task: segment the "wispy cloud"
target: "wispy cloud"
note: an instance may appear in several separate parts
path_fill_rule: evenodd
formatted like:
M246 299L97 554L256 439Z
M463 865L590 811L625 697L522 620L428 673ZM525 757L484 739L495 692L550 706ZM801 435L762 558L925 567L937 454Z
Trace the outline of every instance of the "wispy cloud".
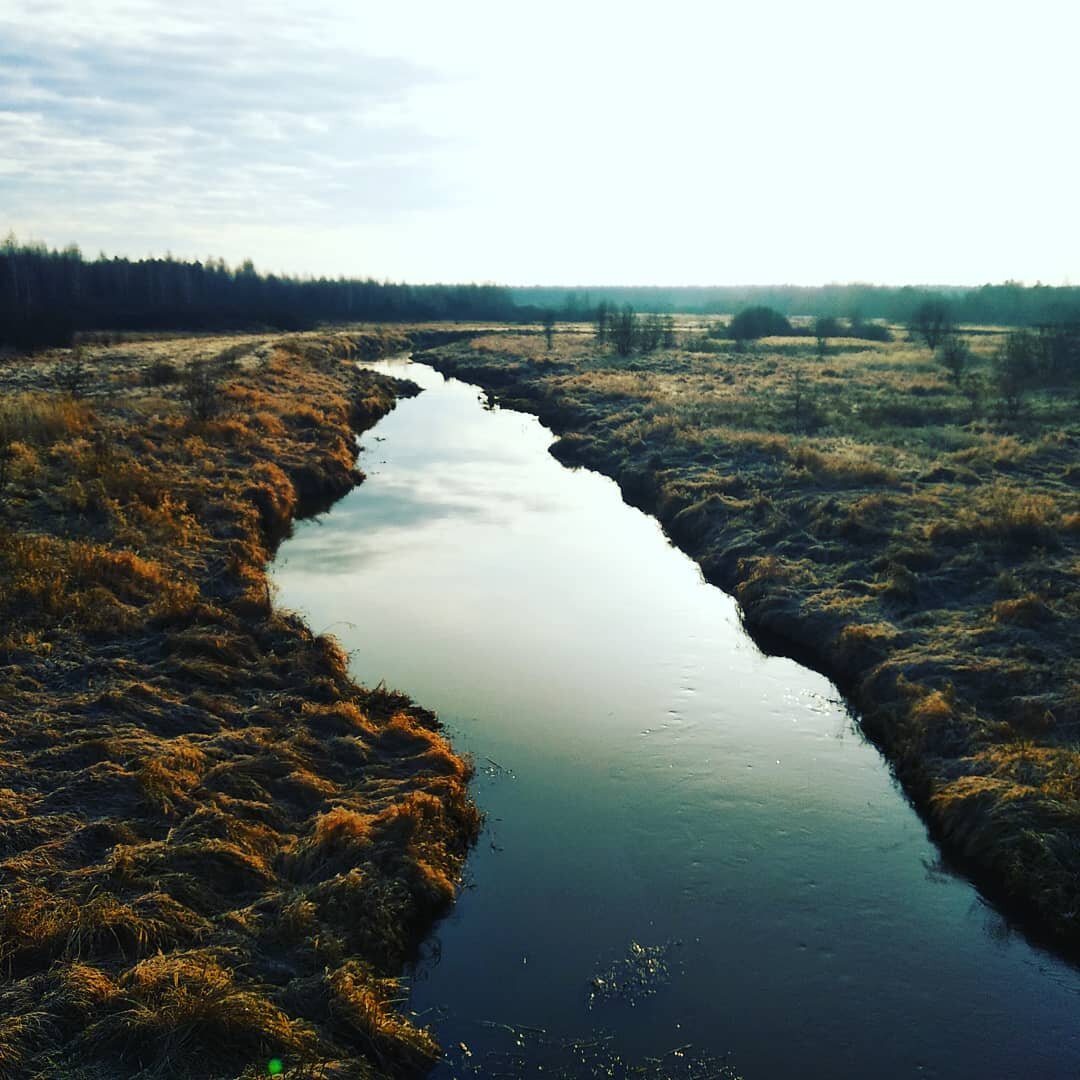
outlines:
M977 282L1011 276L1052 281L1080 275L1080 220L1072 213L1074 164L1070 131L1079 7L1058 0L1029 0L1024 9L973 0L908 0L903 9L856 0L762 0L741 4L699 0L508 3L504 0L307 0L302 5L253 0L24 0L0 6L0 231L97 250L253 257L263 268L446 280L697 282L867 280Z
M204 237L203 224L221 220L234 224L273 223L285 215L293 226L329 225L346 213L350 221L383 220L397 213L443 205L450 196L430 163L441 141L410 123L407 102L412 91L438 82L439 76L406 60L369 55L334 40L326 23L314 17L299 34L290 24L256 19L242 30L226 29L207 9L182 27L165 19L158 25L148 5L119 6L103 24L54 26L61 5L43 3L17 16L0 17L0 191L4 217L60 229L74 217L81 219L80 235L97 232L104 242L122 230L136 242L170 234L180 247L188 229Z

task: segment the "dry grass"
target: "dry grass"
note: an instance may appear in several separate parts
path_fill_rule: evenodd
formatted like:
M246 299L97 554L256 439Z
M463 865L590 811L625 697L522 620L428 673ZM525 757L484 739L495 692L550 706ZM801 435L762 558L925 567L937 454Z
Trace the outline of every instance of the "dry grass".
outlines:
M769 647L793 653L836 677L933 827L997 896L1020 907L1070 949L1080 949L1080 706L1080 471L1080 402L1075 385L1044 386L1031 394L1019 419L1010 419L993 392L992 358L1003 333L974 336L971 379L956 388L932 356L897 333L894 342L816 352L812 341L774 338L740 351L723 342L693 337L686 346L622 359L581 336L564 340L553 365L532 339L492 334L428 353L436 367L499 392L504 402L536 413L561 436L552 451L565 462L588 465L616 478L628 500L658 515L675 541L699 561L707 577L737 595L748 627ZM1033 744L1026 760L1053 758L1053 769L985 769L989 754L1003 755L1019 739Z
M15 394L0 400L0 434L11 440L33 445L45 446L86 431L91 424L92 414L88 404L68 397L41 391L34 391Z
M392 691L367 691L350 681L341 648L270 606L264 563L296 514L328 503L354 484L352 425L372 422L393 405L394 381L356 371L347 358L402 346L398 331L330 338L157 341L83 350L100 388L78 404L48 389L50 357L0 370L21 389L0 399L0 426L15 451L0 509L0 921L0 1077L88 1075L206 1078L251 1075L275 1055L297 1069L331 1062L351 1075L377 1076L424 1068L437 1052L430 1037L400 1014L395 977L434 917L448 905L478 818L467 792L469 769L436 731L433 717ZM219 357L233 349L221 392L227 408L210 420L194 420L164 368Z

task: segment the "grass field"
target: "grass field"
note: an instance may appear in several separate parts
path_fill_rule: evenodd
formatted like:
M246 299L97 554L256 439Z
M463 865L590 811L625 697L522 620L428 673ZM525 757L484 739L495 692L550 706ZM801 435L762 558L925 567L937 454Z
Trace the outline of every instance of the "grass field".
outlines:
M470 765L451 751L431 714L392 691L355 686L339 646L272 605L264 566L296 515L324 507L355 484L353 431L369 427L411 386L356 370L348 358L404 348L402 334L370 332L356 335L139 340L0 363L0 1010L0 1077L265 1077L270 1058L282 1058L289 1076L377 1076L424 1071L438 1052L429 1034L402 1015L397 975L433 919L448 906L479 817L466 792Z
M890 343L834 339L820 356L813 338L768 338L742 348L697 330L683 333L675 348L620 357L579 327L561 327L549 349L540 333L491 333L424 354L437 367L495 391L503 403L537 413L560 437L552 452L569 464L583 464L616 478L628 500L657 515L672 538L699 562L708 578L738 596L747 626L767 648L795 655L835 677L945 848L997 898L1067 950L1080 946L1080 424L1080 398L1075 383L1042 381L1013 409L1001 400L994 359L1007 337L1005 329L964 334L972 355L962 378L956 381L929 350L896 328Z

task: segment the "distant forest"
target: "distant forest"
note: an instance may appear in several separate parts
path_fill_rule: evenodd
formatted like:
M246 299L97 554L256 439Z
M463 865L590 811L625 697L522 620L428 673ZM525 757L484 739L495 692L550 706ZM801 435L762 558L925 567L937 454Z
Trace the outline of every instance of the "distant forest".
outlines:
M11 237L0 246L0 344L28 349L71 343L74 332L121 330L278 328L292 331L328 322L446 320L510 320L519 316L507 289L491 285L416 285L381 283L373 280L311 279L259 274L249 260L232 269L224 261L188 262L169 257L137 260L103 255L90 262L74 246L58 252L39 245L20 245Z
M39 244L20 245L12 235L0 245L0 345L24 350L71 343L75 332L126 330L279 328L289 330L336 322L446 320L529 322L553 318L592 322L600 305L629 306L648 313L731 314L751 305L767 305L786 316L830 316L909 323L915 310L930 297L947 301L953 318L960 323L1026 325L1080 321L1080 288L1000 284L971 289L948 287L887 287L866 285L714 287L511 288L493 285L413 285L344 278L301 278L258 273L249 260L232 269L223 260L185 261L167 257L136 260L102 255L88 261L75 246L56 251Z
M879 286L863 284L834 284L822 286L612 287L544 287L510 288L510 297L519 308L554 311L562 319L589 319L601 303L632 306L637 311L671 314L731 315L751 306L767 306L786 316L837 317L856 320L877 319L908 325L914 313L928 298L945 300L956 322L983 325L1031 326L1058 323L1073 323L1080 320L1080 287L1025 286L1015 282L971 288L950 286Z

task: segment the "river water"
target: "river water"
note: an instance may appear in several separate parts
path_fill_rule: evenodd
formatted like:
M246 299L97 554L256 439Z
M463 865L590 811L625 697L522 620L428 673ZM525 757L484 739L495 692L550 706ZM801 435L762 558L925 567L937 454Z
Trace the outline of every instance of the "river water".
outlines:
M950 874L874 748L865 742L829 681L787 659L763 656L741 629L734 600L704 583L695 564L668 544L656 522L624 504L614 483L589 471L564 469L546 451L552 437L533 417L489 407L477 389L400 358L369 365L425 387L364 436L360 464L369 478L322 518L302 523L281 549L273 571L280 605L301 611L316 632L332 631L351 653L353 674L370 685L383 680L438 711L457 748L472 753L478 766L474 792L488 825L468 865L467 886L412 976L410 1004L452 1052L436 1075L551 1075L563 1041L586 1040L629 1062L666 1055L661 1073L674 1076L699 1051L727 1064L711 1073L755 1080L796 1077L1080 1078L1080 972L1027 943L962 880Z

